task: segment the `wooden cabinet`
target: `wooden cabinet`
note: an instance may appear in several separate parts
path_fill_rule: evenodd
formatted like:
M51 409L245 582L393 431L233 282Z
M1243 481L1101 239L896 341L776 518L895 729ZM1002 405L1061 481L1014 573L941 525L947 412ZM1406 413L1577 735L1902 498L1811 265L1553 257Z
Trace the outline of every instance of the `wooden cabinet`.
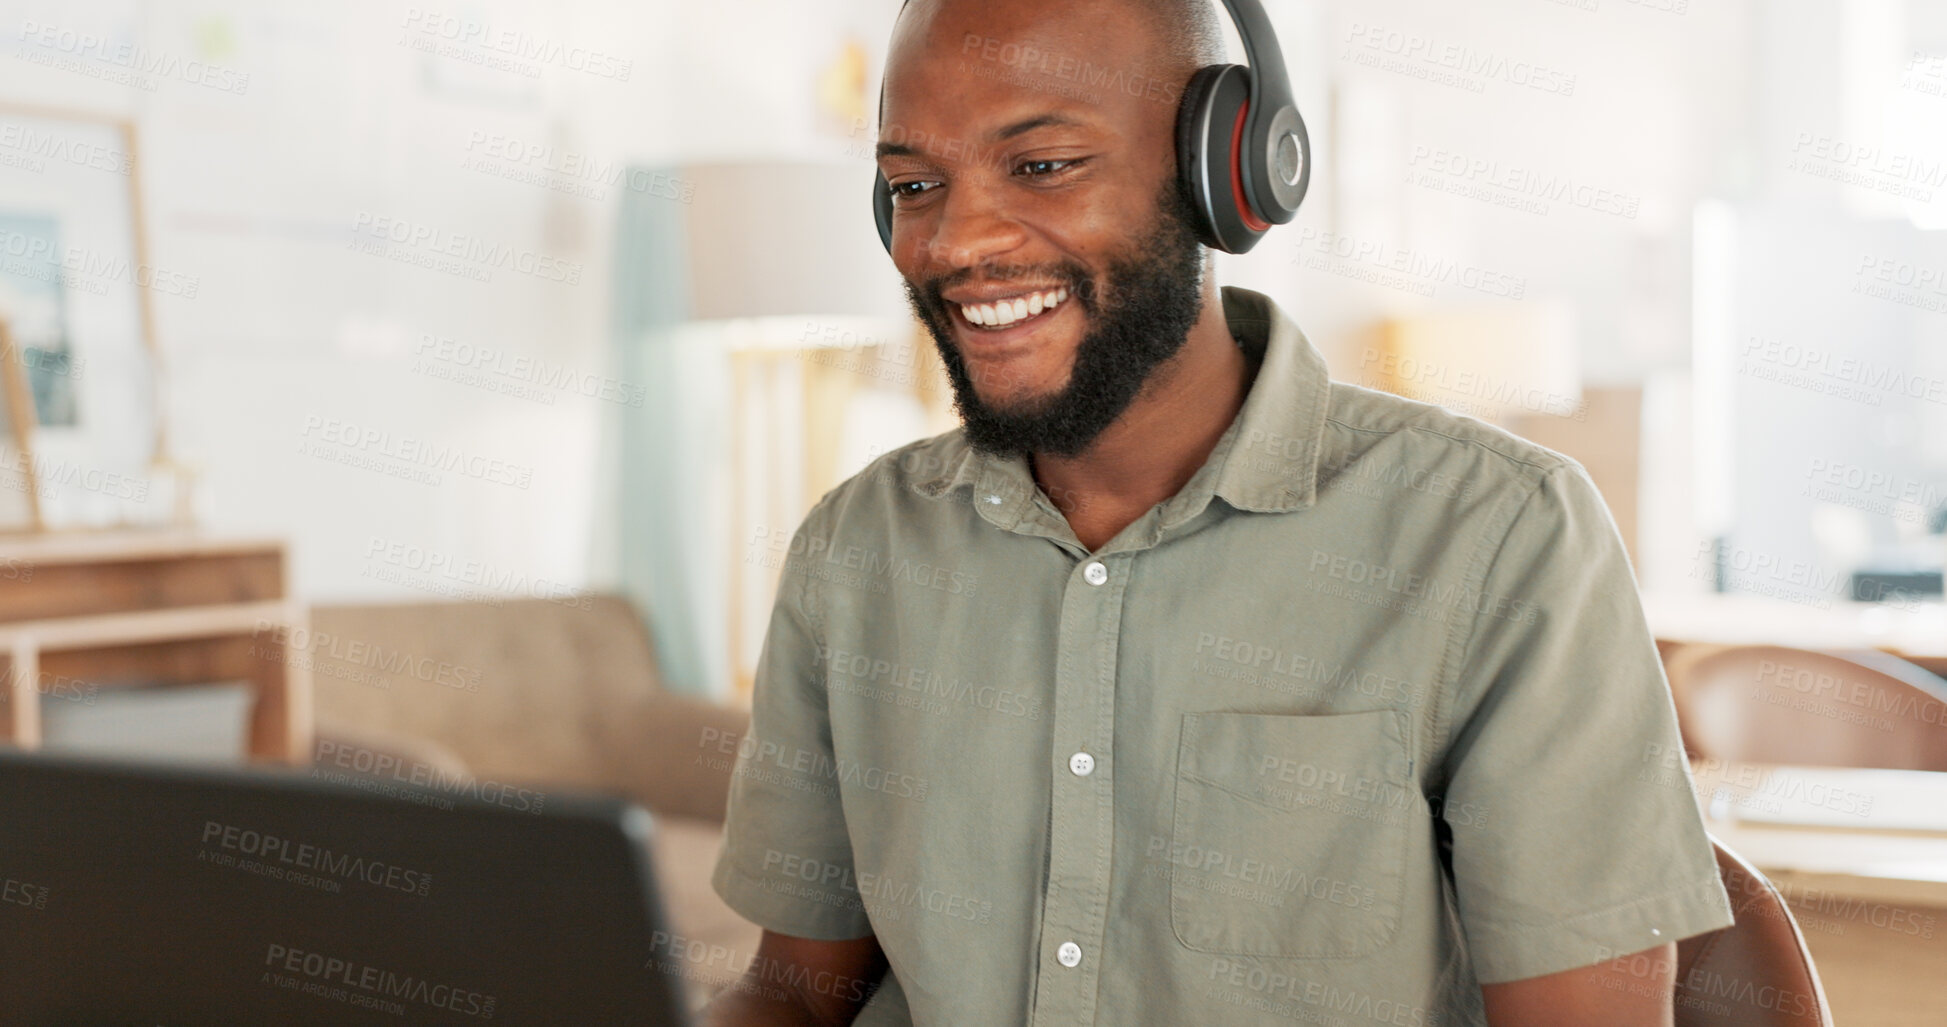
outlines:
M287 556L282 541L216 538L185 532L106 532L23 536L0 540L0 727L0 742L31 749L41 744L41 704L47 695L226 681L248 681L255 690L249 729L249 753L253 760L307 763L312 742L312 700L309 662L300 648L309 640L307 609L286 596Z

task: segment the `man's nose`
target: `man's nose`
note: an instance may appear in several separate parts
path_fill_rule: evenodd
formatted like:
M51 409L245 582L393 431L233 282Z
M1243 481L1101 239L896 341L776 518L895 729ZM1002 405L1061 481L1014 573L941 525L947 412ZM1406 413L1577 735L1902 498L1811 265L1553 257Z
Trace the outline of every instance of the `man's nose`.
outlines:
M993 191L969 183L950 187L932 226L933 232L924 240L924 258L928 265L954 270L977 267L994 262L996 258L1017 248L1024 242L1026 233L1018 222L1011 217Z

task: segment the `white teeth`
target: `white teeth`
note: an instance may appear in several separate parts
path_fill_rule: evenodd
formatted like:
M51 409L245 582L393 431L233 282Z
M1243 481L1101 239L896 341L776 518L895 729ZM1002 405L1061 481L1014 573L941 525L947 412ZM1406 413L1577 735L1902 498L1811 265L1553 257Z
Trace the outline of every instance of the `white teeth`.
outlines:
M1014 299L979 305L962 305L962 311L967 320L976 324L989 327L1005 326L1052 309L1067 299L1068 291L1064 288Z

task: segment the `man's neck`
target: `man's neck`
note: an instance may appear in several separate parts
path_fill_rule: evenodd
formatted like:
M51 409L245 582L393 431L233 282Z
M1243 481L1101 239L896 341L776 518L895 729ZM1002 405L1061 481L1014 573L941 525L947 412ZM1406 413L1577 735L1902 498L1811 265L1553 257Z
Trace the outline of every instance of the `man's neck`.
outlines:
M1204 463L1243 405L1258 365L1232 338L1215 285L1207 287L1203 311L1178 354L1158 370L1158 377L1082 454L1070 458L1034 453L1029 460L1038 484L1067 519L1078 541L1093 552L1155 505L1177 494Z

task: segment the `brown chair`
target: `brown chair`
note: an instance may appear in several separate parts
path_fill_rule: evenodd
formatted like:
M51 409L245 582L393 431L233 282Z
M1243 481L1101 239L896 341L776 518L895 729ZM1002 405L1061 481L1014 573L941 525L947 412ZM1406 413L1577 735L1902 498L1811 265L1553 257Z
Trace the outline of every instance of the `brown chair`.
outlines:
M1872 650L1818 651L1770 645L1683 646L1669 656L1666 666L1684 743L1694 761L1705 758L1736 762L1947 771L1947 681L1898 657Z
M1720 875L1731 902L1736 922L1729 927L1678 942L1674 1021L1677 1027L1831 1027L1833 1021L1825 994L1802 933L1782 895L1762 873L1712 837Z

